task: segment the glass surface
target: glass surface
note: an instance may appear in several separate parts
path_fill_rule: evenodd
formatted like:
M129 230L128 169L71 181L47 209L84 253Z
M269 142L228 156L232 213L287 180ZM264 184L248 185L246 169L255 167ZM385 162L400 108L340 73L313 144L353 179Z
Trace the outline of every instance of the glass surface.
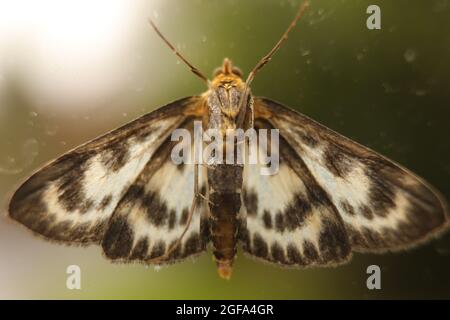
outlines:
M227 282L219 278L210 251L196 259L155 270L152 266L111 264L96 246L86 248L65 246L45 241L6 217L7 202L19 183L46 162L84 142L173 100L205 91L206 87L177 59L148 26L146 17L152 17L166 36L175 43L191 62L208 75L228 57L245 72L249 71L279 38L295 14L300 1L237 1L233 0L145 1L11 1L0 1L0 200L2 211L0 219L0 298L96 298L181 299L248 298L298 299L321 298L355 299L410 298L450 298L450 234L413 250L381 255L356 253L349 264L335 268L282 269L250 259L239 252L232 279ZM322 1L316 0L270 63L258 74L252 85L253 95L270 97L387 156L423 177L450 199L450 2L444 0L380 1L382 30L367 30L367 8L373 1ZM366 268L373 263L381 267L381 290L368 290ZM74 264L81 267L81 290L68 290L66 268Z

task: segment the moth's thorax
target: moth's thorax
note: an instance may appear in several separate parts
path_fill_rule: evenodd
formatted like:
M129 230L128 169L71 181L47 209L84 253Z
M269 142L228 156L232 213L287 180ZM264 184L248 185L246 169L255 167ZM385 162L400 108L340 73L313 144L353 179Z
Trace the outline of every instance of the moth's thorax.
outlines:
M211 81L209 89L206 93L207 99L209 119L209 128L216 129L223 131L237 128L237 120L241 111L242 113L240 100L245 90L245 84L241 77L242 76L241 72L238 68L234 67L229 59L225 59L221 68L216 69L213 80Z

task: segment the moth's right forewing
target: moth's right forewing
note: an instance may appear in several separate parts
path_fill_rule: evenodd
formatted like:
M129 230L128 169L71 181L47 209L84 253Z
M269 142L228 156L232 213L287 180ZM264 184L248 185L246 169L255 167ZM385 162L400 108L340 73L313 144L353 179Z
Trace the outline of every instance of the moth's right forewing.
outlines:
M195 111L201 99L200 97L188 97L169 104L83 145L65 154L36 172L14 193L9 205L9 214L11 218L21 223L36 233L53 240L86 244L100 241L107 227L110 217L120 200L142 171L155 152L177 126L183 122L189 114Z
M246 163L244 170L243 197L243 205L241 213L243 220L239 233L244 252L259 259L280 265L295 267L322 266L338 265L347 262L351 255L351 246L342 220L338 212L326 195L324 190L314 179L302 160L281 136L278 151L271 149L272 153L278 153L280 165L278 172L272 175L261 175L261 169L267 165L260 163L256 164ZM270 125L266 120L258 119L255 122L255 129L270 129ZM263 157L268 152L262 147L253 145L254 152Z
M354 250L376 252L388 250L398 250L416 245L426 240L431 236L439 234L448 227L448 207L444 198L429 184L408 170L372 150L336 133L301 114L265 98L255 98L255 117L269 122L274 128L278 128L281 135L304 164L311 175L340 214Z

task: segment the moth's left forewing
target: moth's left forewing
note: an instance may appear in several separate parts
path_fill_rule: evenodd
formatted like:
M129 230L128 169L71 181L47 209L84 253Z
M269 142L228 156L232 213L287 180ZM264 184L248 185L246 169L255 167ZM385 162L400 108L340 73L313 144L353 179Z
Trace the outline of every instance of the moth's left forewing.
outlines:
M299 158L316 182L325 191L325 195L339 212L354 250L359 251L371 251L396 250L413 246L426 240L431 236L436 235L448 227L447 204L441 195L425 181L399 165L368 148L340 135L308 118L273 101L263 98L255 98L255 118L268 122L271 126L280 130L280 134Z
M136 261L145 263L160 264L171 263L200 253L206 250L206 246L209 240L209 233L207 215L207 208L204 201L198 201L189 224L188 220L190 207L194 198L194 165L189 163L177 165L171 160L171 153L176 143L169 138L158 148L153 156L119 202L111 216L109 224L102 241L102 247L106 256L114 261L127 262ZM206 181L204 172L200 169L198 178L200 191L205 195L206 189ZM188 119L179 127L190 131L192 136L193 126L192 119ZM191 156L194 152L192 143L191 144ZM163 255L168 256L163 259L159 259ZM168 254L172 247L176 248ZM175 245L180 238L179 245Z
M23 183L13 196L9 205L9 216L24 225L36 233L49 239L69 243L87 244L100 242L108 225L111 216L119 202L150 160L157 149L178 126L189 116L193 115L202 99L198 97L188 97L169 104L68 152L39 170Z

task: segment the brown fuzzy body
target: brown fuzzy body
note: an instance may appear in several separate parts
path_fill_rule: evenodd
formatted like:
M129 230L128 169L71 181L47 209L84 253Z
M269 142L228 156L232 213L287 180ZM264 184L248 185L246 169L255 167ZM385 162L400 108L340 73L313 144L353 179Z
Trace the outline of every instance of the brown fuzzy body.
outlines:
M241 205L240 191L242 186L242 176L243 166L235 165L217 165L208 168L208 172L210 221L210 232L213 248L213 253L219 269L219 273L221 273L221 268L226 268L230 270L236 253L239 222L239 213Z
M243 165L236 162L231 163L225 162L226 155L221 161L215 160L207 166L207 174L209 189L210 233L213 246L214 254L220 276L227 279L231 276L232 264L236 255L239 224L239 213L241 206L241 193L243 181ZM240 77L240 71L232 66L230 61L226 59L222 68L218 70L207 94L208 117L207 122L207 128L215 130L220 134L225 142L229 133L233 134L235 130L243 128L246 123L245 119L251 112L246 112L249 107L248 103L241 103L241 99L248 99L244 96L245 86ZM233 150L228 150L236 155L237 144L233 144ZM223 145L223 155L227 154L227 145Z

